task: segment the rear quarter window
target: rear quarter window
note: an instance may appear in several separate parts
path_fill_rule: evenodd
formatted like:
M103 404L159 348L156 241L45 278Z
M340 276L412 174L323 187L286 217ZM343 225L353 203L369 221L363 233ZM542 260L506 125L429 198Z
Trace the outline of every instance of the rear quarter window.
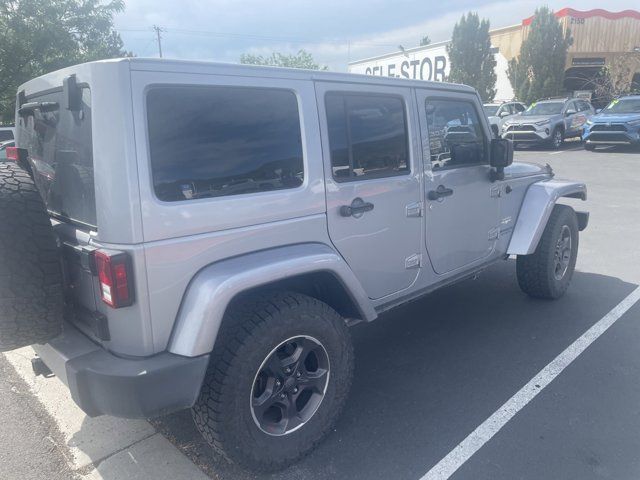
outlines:
M292 91L279 89L206 86L156 86L147 92L147 115L151 169L155 193L160 200L169 202L194 199L226 196L295 188L303 183L303 153L297 97Z

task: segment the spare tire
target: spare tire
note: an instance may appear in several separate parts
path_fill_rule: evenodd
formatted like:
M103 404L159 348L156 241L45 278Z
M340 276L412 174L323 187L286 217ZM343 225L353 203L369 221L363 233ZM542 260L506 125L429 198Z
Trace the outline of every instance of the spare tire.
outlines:
M59 253L51 223L43 201L30 176L15 163L0 163L0 351L6 351L37 343L44 343L61 333L63 314L63 297L61 264Z

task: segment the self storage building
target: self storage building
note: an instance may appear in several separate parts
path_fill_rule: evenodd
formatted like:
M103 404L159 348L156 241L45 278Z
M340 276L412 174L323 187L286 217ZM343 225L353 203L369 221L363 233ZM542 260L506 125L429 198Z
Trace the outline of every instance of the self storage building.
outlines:
M593 90L595 78L604 66L609 66L617 76L622 76L625 83L640 90L640 12L633 10L614 12L598 9L586 11L564 8L555 13L564 30L570 29L573 42L568 51L565 68L565 87L569 92ZM444 81L450 71L450 64L446 49L450 42L446 41L399 51L349 63L349 72L373 75L401 77L426 80ZM515 96L507 75L508 61L519 55L521 44L530 31L533 15L519 24L489 31L496 60L497 89L496 100L511 100Z

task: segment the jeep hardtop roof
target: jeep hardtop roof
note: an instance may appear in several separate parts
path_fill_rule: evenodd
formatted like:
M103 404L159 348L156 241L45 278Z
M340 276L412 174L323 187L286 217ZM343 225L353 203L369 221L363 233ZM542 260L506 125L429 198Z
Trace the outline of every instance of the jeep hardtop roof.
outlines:
M39 80L53 75L62 79L65 75L73 73L79 67L89 67L95 65L103 65L109 63L127 63L131 71L140 71L178 73L212 74L267 77L274 78L286 78L298 80L311 80L346 83L359 83L363 84L427 88L444 91L451 91L467 93L476 93L472 87L460 84L387 77L350 73L341 73L301 69L204 61L145 58L122 58L89 62L70 67L35 78L20 86L19 90L25 89L33 91L33 86Z

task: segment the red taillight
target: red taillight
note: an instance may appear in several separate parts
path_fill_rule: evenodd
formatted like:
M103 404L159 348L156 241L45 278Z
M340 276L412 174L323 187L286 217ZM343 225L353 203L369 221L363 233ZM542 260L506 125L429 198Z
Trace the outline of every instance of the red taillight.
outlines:
M7 160L18 162L19 160L19 156L18 147L7 147L5 148L6 156Z
M100 285L101 297L104 303L114 308L118 308L128 306L133 303L133 292L131 278L131 272L129 256L125 253L119 252L111 252L103 250L97 250L94 255Z

